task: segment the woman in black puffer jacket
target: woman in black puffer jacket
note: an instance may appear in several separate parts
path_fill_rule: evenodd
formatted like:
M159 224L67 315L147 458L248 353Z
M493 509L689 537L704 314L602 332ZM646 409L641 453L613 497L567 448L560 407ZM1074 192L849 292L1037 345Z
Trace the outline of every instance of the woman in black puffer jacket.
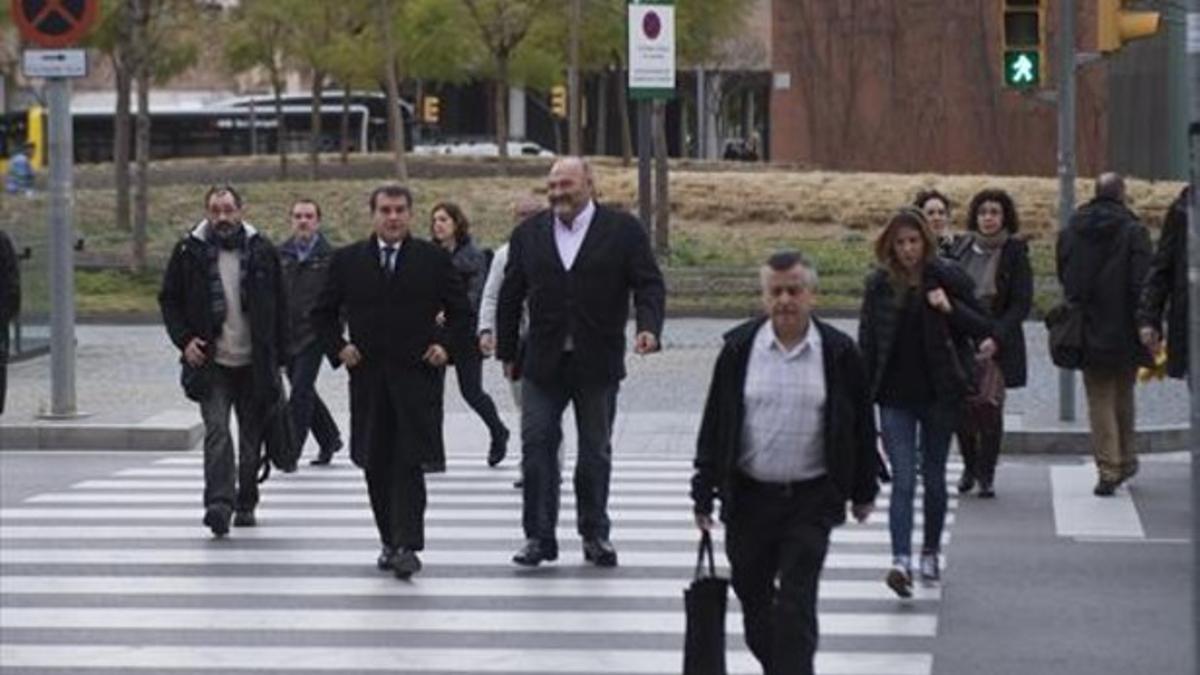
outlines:
M453 202L440 202L432 208L430 229L433 241L450 252L453 265L463 278L473 310L478 315L483 286L488 272L488 258L473 243L470 236L470 224L460 207ZM467 353L453 355L453 361L461 394L470 407L477 413L488 427L491 440L487 461L489 466L495 466L503 460L506 454L509 431L500 418L493 400L482 388L482 355L474 343ZM473 325L471 335L477 332Z
M886 578L887 585L902 598L912 593L911 548L914 497L918 456L925 491L923 500L924 528L920 567L921 578L929 583L940 579L940 542L946 514L946 462L952 432L956 429L966 395L970 391L973 353L971 339L983 340L991 336L991 323L976 300L970 279L956 266L937 257L937 240L920 209L904 208L892 217L876 241L875 252L879 268L867 278L858 334L872 400L879 405L881 435L892 469L893 484L889 513L893 566Z

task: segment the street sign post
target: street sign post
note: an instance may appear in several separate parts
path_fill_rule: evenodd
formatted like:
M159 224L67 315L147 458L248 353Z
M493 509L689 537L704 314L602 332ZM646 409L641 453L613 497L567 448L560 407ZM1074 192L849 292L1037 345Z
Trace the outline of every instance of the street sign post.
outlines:
M87 75L86 53L81 50L64 49L74 45L87 34L99 15L99 0L11 0L11 13L23 39L46 49L25 51L22 59L23 69L27 77L46 77L45 96L48 103L48 136L50 175L48 219L50 233L49 270L50 296L51 408L42 415L49 418L67 418L80 416L76 406L75 367L74 231L71 213L73 161L72 121L70 107L70 77Z
M628 0L628 89L630 98L637 101L639 214L645 227L652 232L654 228L667 228L667 223L653 223L652 187L651 182L652 126L651 117L654 100L673 98L676 84L675 11L674 0ZM666 195L667 177L664 169L659 177L663 188L660 193Z

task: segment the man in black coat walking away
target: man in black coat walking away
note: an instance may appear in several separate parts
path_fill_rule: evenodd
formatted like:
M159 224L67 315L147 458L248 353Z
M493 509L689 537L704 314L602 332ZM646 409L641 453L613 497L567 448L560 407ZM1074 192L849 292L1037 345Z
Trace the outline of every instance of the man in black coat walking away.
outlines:
M1139 311L1140 336L1144 345L1153 352L1161 348L1163 335L1162 323L1165 313L1167 320L1167 375L1174 378L1187 378L1189 362L1188 297L1187 269L1189 188L1185 187L1170 207L1166 215L1142 296Z
M258 499L257 472L260 461L260 448L270 408L278 403L281 393L280 367L284 364L286 337L283 288L278 253L270 241L242 218L242 198L231 186L211 187L205 195L206 218L175 246L165 273L159 302L167 332L180 352L183 365L182 383L187 396L199 403L205 427L204 448L204 523L217 538L227 534L232 513L234 526L254 526ZM236 412L239 429L237 467L228 423L231 407Z
M19 313L21 301L19 263L11 240L6 232L0 230L0 414L4 413L7 385L7 368L9 352L9 326Z
M1095 198L1079 208L1059 236L1056 249L1057 271L1067 301L1082 306L1084 319L1083 372L1093 451L1099 475L1093 494L1107 496L1138 471L1135 443L1134 389L1137 367L1151 363L1149 353L1140 341L1136 314L1151 259L1151 246L1147 230L1127 206L1124 179L1116 173L1104 173L1096 181Z
M369 497L383 548L376 566L405 580L422 568L417 552L424 549L425 471L444 471L445 465L442 432L440 369L452 354L472 347L472 313L460 274L453 268L449 254L434 244L411 236L412 194L406 187L386 184L374 190L369 199L374 235L335 251L326 283L312 315L316 333L334 367L345 365L349 372L351 420L351 459L364 469ZM436 318L444 311L444 327ZM343 319L350 335L343 336Z
M712 528L713 501L720 498L733 586L743 608L744 639L768 675L811 675L818 639L817 590L832 528L844 522L848 503L857 522L867 520L878 491L874 416L862 358L851 337L812 317L818 273L799 252L781 252L771 256L760 272L766 317L745 322L727 333L716 363L698 438L691 494L697 526L704 530Z
M617 565L617 552L609 540L610 524L607 509L611 468L611 437L620 380L625 376L625 332L632 292L636 318L635 353L647 354L658 350L665 305L664 283L643 226L634 216L595 203L591 170L583 158L566 157L553 164L548 181L550 209L536 214L513 230L499 302L497 323L498 353L509 379L522 378L523 524L526 542L513 558L514 563L531 567L557 558L556 528L559 505L559 447L562 439L561 420L567 403L573 404L579 440L574 482L578 531L582 538L584 559L604 568ZM529 322L525 348L518 364L518 340L522 311L527 301Z
M342 445L339 429L327 407L315 390L315 383L320 369L323 350L312 325L311 312L325 283L334 250L320 231L321 209L312 199L299 199L292 204L290 214L293 235L280 246L283 275L287 298L288 334L288 375L291 387L290 406L296 442L302 448L310 429L319 447L318 456L309 462L314 465L327 465Z

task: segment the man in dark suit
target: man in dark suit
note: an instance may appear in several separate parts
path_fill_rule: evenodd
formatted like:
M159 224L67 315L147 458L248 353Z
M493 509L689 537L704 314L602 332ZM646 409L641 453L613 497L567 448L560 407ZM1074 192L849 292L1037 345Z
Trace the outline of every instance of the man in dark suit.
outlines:
M844 523L847 503L860 523L870 515L878 489L874 418L862 358L850 337L811 316L817 283L816 270L797 251L774 254L760 272L766 317L749 320L727 333L714 372L698 438L692 492L695 520L702 530L712 529L713 500L721 499L732 585L743 607L744 639L768 675L812 675L818 636L817 589L833 526Z
M609 539L610 523L607 513L611 460L611 435L620 380L625 376L625 331L632 291L636 313L635 353L648 354L658 349L664 314L665 287L643 226L634 216L594 203L592 173L584 160L572 156L555 162L547 179L550 209L532 216L514 230L498 306L497 328L498 354L510 379L522 378L523 524L526 542L513 559L518 565L533 566L557 559L556 527L559 507L559 446L562 440L561 419L567 403L573 404L578 434L578 453L574 478L578 527L586 560L604 568L617 565L617 554ZM525 348L518 364L518 336L522 307L527 301L529 322Z
M406 580L422 567L416 553L424 548L425 471L444 471L445 461L441 438L440 377L437 369L446 363L450 352L465 349L470 343L471 310L460 275L453 269L449 255L437 246L411 236L412 196L407 187L387 185L375 189L369 200L374 229L373 236L335 251L326 284L313 311L314 326L334 367L345 364L350 378L351 459L364 469L371 504L383 549L376 566ZM342 320L348 325L349 340L342 335ZM438 326L437 315L445 312L445 326Z

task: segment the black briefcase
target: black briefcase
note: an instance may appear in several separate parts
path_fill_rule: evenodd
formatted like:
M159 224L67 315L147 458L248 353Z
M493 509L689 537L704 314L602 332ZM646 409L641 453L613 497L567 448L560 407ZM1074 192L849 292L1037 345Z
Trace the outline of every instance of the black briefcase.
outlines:
M728 580L716 576L712 539L709 531L704 531L700 542L694 578L690 585L684 592L686 615L686 627L683 675L726 675L725 646L725 622L727 599ZM707 558L707 571L703 564Z

